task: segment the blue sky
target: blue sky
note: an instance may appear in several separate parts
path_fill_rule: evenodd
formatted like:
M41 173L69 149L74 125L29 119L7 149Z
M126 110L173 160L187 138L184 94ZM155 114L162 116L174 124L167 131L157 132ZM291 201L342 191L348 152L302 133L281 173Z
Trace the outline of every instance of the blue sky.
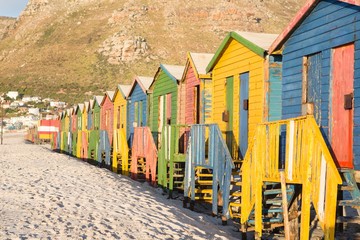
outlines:
M25 7L28 1L29 0L0 0L0 16L14 17L18 17L21 11L24 10Z

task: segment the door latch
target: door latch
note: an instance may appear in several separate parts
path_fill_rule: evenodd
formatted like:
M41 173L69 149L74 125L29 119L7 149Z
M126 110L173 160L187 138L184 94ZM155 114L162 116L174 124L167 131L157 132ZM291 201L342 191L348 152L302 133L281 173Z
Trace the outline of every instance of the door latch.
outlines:
M348 94L344 95L344 109L347 110L351 110L353 107L353 93Z

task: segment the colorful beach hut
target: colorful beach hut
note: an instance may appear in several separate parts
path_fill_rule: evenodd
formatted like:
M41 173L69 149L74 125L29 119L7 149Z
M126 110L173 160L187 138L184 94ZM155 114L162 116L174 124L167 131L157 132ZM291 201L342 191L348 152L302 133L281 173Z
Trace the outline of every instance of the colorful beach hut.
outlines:
M212 58L213 58L214 54L202 53L197 53L187 52L187 59L183 75L179 85L179 95L178 100L179 104L178 111L178 124L200 124L209 123L212 121L211 110L212 82L211 75L206 72L206 68Z
M88 114L90 106L90 102L89 101L85 101L84 103L84 107L82 112L82 116L81 133L81 141L80 154L80 158L84 159L85 161L88 157Z
M104 96L95 96L92 103L92 107L91 105L88 113L91 117L91 126L89 132L89 140L88 157L90 161L96 161L98 165L99 164L98 159L98 152L100 133L100 109L101 111L100 104L102 103Z
M161 64L157 71L155 75L154 80L149 89L151 93L149 97L150 101L150 109L149 118L150 127L154 137L155 141L160 145L161 139L161 133L164 126L178 123L177 122L177 109L178 105L177 101L178 89L178 84L182 77L184 70L184 66L172 65Z
M356 176L360 174L360 103L360 61L358 54L360 47L360 41L358 35L360 28L360 5L359 1L341 0L309 0L271 46L270 50L272 54L280 53L283 57L282 80L282 116L284 119L312 114L332 152L332 156L344 179L343 185L352 186L347 189L352 200L340 201L340 206L360 209L360 193L356 183ZM337 188L328 188L329 179L337 179L333 176L327 176L331 164L323 161L322 170L319 174L320 185L312 195L318 194L327 196L321 201L322 207L316 208L322 226L327 237L333 238L334 234L335 214L334 208L330 210L324 210L323 203L336 204L336 196ZM304 197L311 193L303 192ZM308 217L309 212L305 212L304 216ZM312 199L315 206L317 199ZM304 190L312 191L310 187Z
M71 145L71 154L72 156L76 156L77 150L77 139L78 135L77 132L78 128L77 123L77 119L78 117L76 113L77 105L71 108L71 134L72 138Z
M246 32L230 32L223 41L207 67L207 71L212 73L213 94L212 97L213 102L212 109L213 121L219 124L221 130L225 136L228 147L232 155L233 159L242 159L245 155L248 145L249 138L253 135L256 125L264 120L265 113L265 73L267 68L265 61L267 54L267 50L278 35L273 34Z
M113 152L112 167L114 172L120 172L125 175L127 175L129 170L129 149L127 140L126 136L127 124L127 110L128 106L127 99L128 94L131 88L131 85L123 85L119 84L116 89L114 95L113 100L114 108L113 121L114 137Z
M75 110L75 114L77 118L76 123L77 127L76 128L76 133L77 137L76 138L77 142L76 147L76 156L77 158L81 158L82 139L82 127L83 121L82 119L83 115L84 105L83 103L79 103L76 107Z
M128 110L127 138L129 147L132 147L132 143L134 131L134 127L141 127L147 125L147 111L148 107L147 102L147 92L150 86L153 81L152 77L137 76L134 79L132 84L127 98Z
M98 153L98 159L99 163L104 164L110 167L111 165L111 160L110 158L112 145L113 135L113 121L114 107L113 103L114 91L106 91L106 92L100 105L101 110L100 113L100 139Z

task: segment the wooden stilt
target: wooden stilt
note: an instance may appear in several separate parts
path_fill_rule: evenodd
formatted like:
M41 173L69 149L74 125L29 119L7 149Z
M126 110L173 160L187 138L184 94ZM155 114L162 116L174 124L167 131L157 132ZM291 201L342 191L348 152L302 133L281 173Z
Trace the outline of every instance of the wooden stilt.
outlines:
M286 182L284 170L280 170L281 185L282 197L283 212L284 220L284 224L285 236L286 240L290 240L290 229L289 220L288 209L288 205L286 189Z

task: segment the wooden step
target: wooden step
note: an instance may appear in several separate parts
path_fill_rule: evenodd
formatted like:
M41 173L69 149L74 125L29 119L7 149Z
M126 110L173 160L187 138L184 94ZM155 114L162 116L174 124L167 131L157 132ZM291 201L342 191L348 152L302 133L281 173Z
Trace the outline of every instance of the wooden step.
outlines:
M229 205L229 207L241 207L241 203L235 202L230 202Z
M199 193L203 194L210 193L212 194L213 190L212 192L212 189L195 189L194 191L195 193Z
M212 197L210 196L197 196L196 195L195 200L212 200Z
M270 190L266 190L262 193L265 195L269 195L280 194L282 193L281 189L268 189ZM293 192L293 190L291 189L287 189L286 192L289 193Z
M359 201L355 200L340 200L338 203L339 206L346 206L358 209L360 209L360 201L358 200Z
M265 218L261 220L263 221L261 222L266 223L281 223L283 222L283 218ZM247 221L249 222L248 223L253 225L254 223L255 225L255 220L251 219Z
M236 186L242 186L242 182L240 181L233 181L232 180L231 185Z
M351 223L360 224L360 217L358 216L352 216L354 217L348 216L339 216L338 218L337 216L336 222L338 223L342 223L346 222L347 223Z
M196 183L200 185L205 185L210 186L214 183L213 182L212 180L197 180Z
M229 194L234 197L241 197L242 195L242 193L240 192L236 192Z
M209 174L200 173L196 174L198 177L213 177L213 174Z
M354 186L346 185L341 185L340 188L340 190L345 191L353 191L355 189Z

